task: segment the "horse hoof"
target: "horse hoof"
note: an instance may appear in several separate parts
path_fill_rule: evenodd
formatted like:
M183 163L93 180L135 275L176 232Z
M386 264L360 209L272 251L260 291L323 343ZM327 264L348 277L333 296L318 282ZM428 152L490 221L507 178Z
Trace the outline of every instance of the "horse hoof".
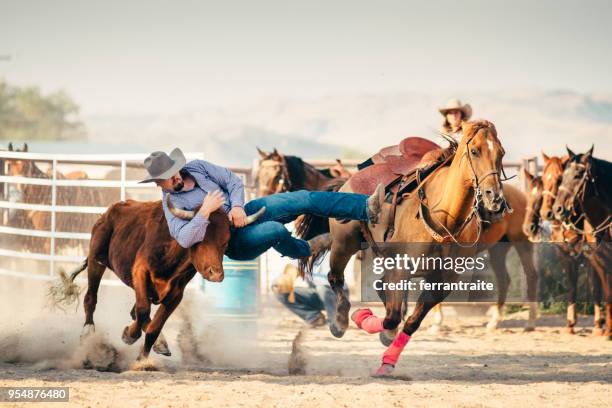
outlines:
M594 336L603 336L604 334L604 329L600 327L594 327L592 332L591 335Z
M153 351L158 354L166 356L171 356L171 351L170 351L167 343L165 340L159 341L159 339L154 343L153 347Z
M139 332L138 331L138 335L134 338L129 335L129 326L126 326L123 331L122 336L122 340L125 344L130 345L136 342L139 338L141 333Z
M497 330L499 326L499 321L495 320L491 320L493 321L489 321L486 327L487 332L493 332Z
M335 337L337 338L341 338L345 334L346 328L347 327L342 328L337 325L336 321L332 321L329 326L331 334Z
M394 339L394 337L389 338L386 333L387 332L383 331L379 333L379 339L380 341L384 346L389 347L392 343Z
M564 330L566 334L571 334L571 335L575 334L575 332L574 327L573 327L569 326L571 327L566 327Z
M95 333L95 326L92 324L85 324L83 328L80 337L80 341L82 342Z
M524 327L523 331L526 332L531 332L535 331L535 327L533 326L528 326Z
M394 370L394 366L390 364L383 363L372 375L374 377L383 377L390 376Z

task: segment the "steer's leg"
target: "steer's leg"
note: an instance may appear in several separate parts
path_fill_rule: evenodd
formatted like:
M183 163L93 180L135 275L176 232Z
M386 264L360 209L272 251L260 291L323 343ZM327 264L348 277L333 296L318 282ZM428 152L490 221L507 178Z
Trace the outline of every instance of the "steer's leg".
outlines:
M162 332L159 336L152 349L158 354L167 356L171 356L171 352L169 348L168 344ZM130 313L132 320L136 321L136 305L135 303ZM148 316L146 321L143 324L143 332L146 332L146 330L150 321L150 317Z
M134 308L134 315L135 319L130 325L125 327L122 336L122 340L127 344L132 344L140 338L143 327L150 319L150 312L151 304L147 292L147 286L148 272L143 262L137 259L133 267L132 276L133 287L136 295L136 302Z
M85 338L95 331L93 316L97 302L97 295L102 277L106 267L95 261L94 256L90 256L87 264L88 282L88 288L84 299L85 321L81 335L81 339Z
M176 287L171 290L171 292L166 295L164 302L160 305L151 321L147 326L144 345L138 358L139 359L147 358L153 345L159 336L164 325L168 318L173 312L182 300L184 288L184 287Z

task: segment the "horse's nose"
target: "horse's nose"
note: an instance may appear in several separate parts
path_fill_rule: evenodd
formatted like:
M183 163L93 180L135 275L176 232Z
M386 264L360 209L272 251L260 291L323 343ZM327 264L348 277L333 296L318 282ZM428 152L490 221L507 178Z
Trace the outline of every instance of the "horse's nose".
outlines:
M552 209L550 210L548 210L545 214L545 219L550 220L552 220L554 216Z
M529 230L531 233L535 233L537 228L536 224L532 223L529 226Z
M564 211L563 205L559 204L554 207L554 213L556 217L559 217L563 215L563 209Z

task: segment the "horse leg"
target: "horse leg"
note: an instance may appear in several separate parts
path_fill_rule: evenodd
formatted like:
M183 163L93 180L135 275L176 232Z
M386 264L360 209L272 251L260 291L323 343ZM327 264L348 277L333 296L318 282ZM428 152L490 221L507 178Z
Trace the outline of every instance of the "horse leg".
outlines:
M578 266L570 254L564 254L564 266L565 266L568 284L568 295L567 318L567 323L566 332L573 335L575 332L574 327L577 323L576 300L578 272Z
M137 360L140 360L148 357L151 349L156 342L166 321L180 303L183 296L184 286L182 287L175 287L171 292L167 294L163 303L161 303L153 318L147 326L144 344L139 356Z
M593 301L594 315L592 335L603 335L604 331L603 327L605 323L605 318L602 314L601 306L602 298L602 283L596 269L600 267L595 253L589 259L591 267L589 271L589 275L591 286L591 290Z
M521 243L515 246L521 262L525 276L526 276L527 296L529 303L529 312L528 319L524 328L526 332L535 330L537 315L537 304L538 282L538 276L534 261L534 256L533 245L529 243Z
M599 248L591 257L590 261L594 271L599 279L600 285L600 289L603 294L606 309L605 326L605 330L603 334L610 340L612 340L612 273L609 269L610 262L611 250L604 245ZM597 318L597 311L599 307L597 303L595 303L596 309L596 313L595 317ZM597 302L598 298L595 298L595 302Z
M336 311L335 318L329 324L330 331L334 337L339 338L343 336L348 326L348 314L351 305L343 289L344 285L344 270L352 255L356 253L360 248L360 242L358 232L358 223L354 222L344 225L338 224L332 222L330 226L333 235L330 259L330 271L328 274L328 279L332 290L336 296Z
M491 332L497 329L502 319L503 309L505 303L510 282L510 278L506 266L506 256L510 246L502 244L503 245L495 245L488 250L491 265L496 277L498 292L498 299L497 304L493 306L491 317L486 327L487 331Z
M106 268L105 266L95 261L93 256L90 256L87 264L88 282L88 288L83 302L85 313L85 322L81 334L81 341L96 331L93 318L97 302L97 296L101 280Z
M442 303L435 305L432 310L434 314L433 319L433 323L429 329L429 333L433 334L437 334L439 333L443 323L443 314Z
M383 354L382 363L373 376L386 376L391 374L396 365L401 353L413 334L418 330L423 319L432 308L444 300L450 292L446 292L439 290L425 290L420 295L417 301L415 308L410 316L406 321L401 332L397 335L391 344Z

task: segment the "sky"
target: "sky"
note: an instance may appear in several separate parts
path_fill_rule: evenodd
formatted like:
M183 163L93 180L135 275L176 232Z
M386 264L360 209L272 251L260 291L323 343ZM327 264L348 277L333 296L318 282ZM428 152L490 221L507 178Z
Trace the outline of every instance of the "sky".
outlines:
M83 114L120 114L171 113L275 99L314 99L327 96L403 92L430 93L519 89L568 90L587 93L612 92L612 1L523 0L503 1L452 0L430 1L227 1L164 1L0 0L0 76L14 84L39 86L46 92L63 89L81 105Z

